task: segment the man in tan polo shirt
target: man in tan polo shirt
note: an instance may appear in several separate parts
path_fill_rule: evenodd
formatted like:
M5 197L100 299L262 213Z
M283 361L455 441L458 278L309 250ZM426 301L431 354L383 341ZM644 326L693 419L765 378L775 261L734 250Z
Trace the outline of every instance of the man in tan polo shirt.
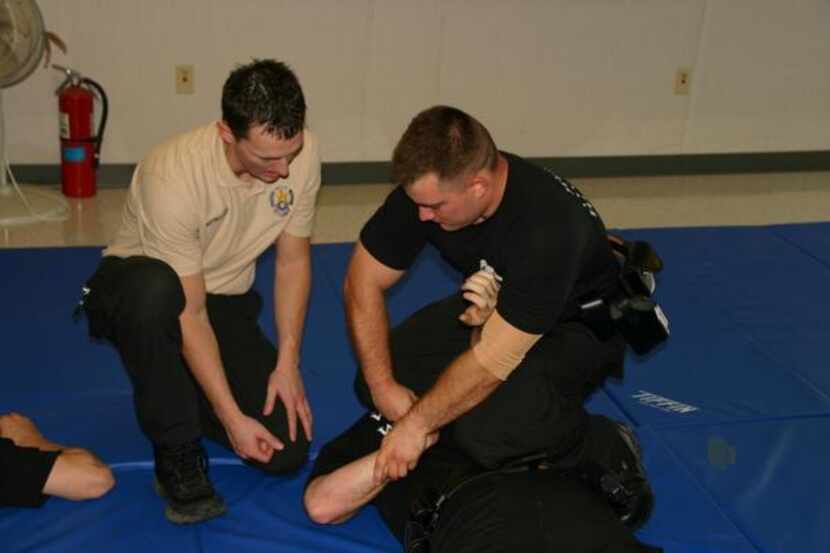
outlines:
M317 139L305 126L306 105L300 84L290 67L270 59L238 67L229 76L222 91L222 120L175 137L152 150L136 169L124 208L122 226L84 290L83 304L92 337L108 339L117 347L132 382L138 422L154 448L156 489L167 500L166 517L177 524L197 522L222 514L226 506L209 481L207 457L199 439L204 435L231 448L247 462L272 474L295 470L305 462L312 433L312 417L299 369L300 347L311 282L310 237L320 179L320 158ZM257 322L263 300L252 288L256 260L272 243L276 248L274 295L278 349L265 337Z

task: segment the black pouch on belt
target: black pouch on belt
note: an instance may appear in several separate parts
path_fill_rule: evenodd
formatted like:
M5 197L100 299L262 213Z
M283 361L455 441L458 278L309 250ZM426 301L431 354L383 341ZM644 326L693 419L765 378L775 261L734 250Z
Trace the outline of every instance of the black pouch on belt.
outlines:
M643 355L649 352L669 337L669 320L661 308L652 298L656 285L655 274L663 269L662 261L650 244L642 241L627 242L617 237L608 237L615 252L622 262L616 291L608 296L585 303L581 307L583 322L594 328L603 328L612 327L618 331L637 354Z

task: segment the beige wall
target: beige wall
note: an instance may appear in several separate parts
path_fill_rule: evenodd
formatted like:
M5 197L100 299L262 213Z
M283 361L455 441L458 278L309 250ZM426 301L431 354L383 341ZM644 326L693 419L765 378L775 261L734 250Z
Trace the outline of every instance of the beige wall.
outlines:
M325 161L385 160L408 119L418 110L438 102L458 105L478 116L490 127L501 147L529 156L650 154L830 149L830 0L380 0L38 0L49 28L61 34L71 47L68 55L55 58L102 82L110 95L111 111L103 163L134 162L162 138L217 117L221 83L234 64L255 57L275 57L289 62L297 71L309 100L311 125L322 137ZM55 87L61 80L57 72L40 70L25 82L4 92L9 157L12 163L57 163L58 156ZM195 65L196 93L191 96L174 94L173 76L175 64ZM673 75L680 65L693 68L690 96L673 95Z

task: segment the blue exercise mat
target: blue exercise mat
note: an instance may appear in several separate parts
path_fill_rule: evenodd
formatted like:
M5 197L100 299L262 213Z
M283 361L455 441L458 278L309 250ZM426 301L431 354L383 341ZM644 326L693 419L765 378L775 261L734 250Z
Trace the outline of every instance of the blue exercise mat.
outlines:
M830 340L823 292L830 277L830 223L760 227L639 230L622 232L627 238L651 240L666 262L657 297L671 318L672 337L658 352L644 358L630 356L623 382L610 381L589 400L588 409L628 422L637 429L656 499L655 514L638 535L671 553L830 552L830 536L825 527L830 517L830 484L823 474L830 461L830 379L823 351ZM98 248L0 250L0 291L8 309L0 323L3 351L0 412L15 410L28 414L53 440L91 448L113 466L118 486L105 498L80 504L52 498L41 510L0 508L1 551L154 551L158 553L343 551L349 553L400 551L372 507L342 526L324 528L309 521L302 508L302 490L309 467L294 475L270 478L244 465L226 448L209 443L213 480L229 504L229 515L192 527L175 527L164 520L161 500L152 492L151 446L137 429L129 382L112 347L88 340L85 324L73 322L71 315L83 284L101 256ZM352 244L313 246L314 278L302 354L305 383L316 419L312 456L362 412L351 389L357 365L347 337L341 291ZM427 302L457 290L461 279L429 248L389 297L390 318L396 323ZM260 323L273 336L272 297L273 253L259 260L255 285L266 301Z

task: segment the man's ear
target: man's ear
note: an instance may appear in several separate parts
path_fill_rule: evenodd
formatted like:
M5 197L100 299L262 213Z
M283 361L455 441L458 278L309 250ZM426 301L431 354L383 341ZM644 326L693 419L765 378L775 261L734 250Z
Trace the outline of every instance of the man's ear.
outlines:
M225 120L221 120L217 122L217 125L220 137L224 143L229 145L236 142L236 138L233 133L233 132Z
M491 184L488 178L482 172L478 172L471 177L467 184L469 190L473 193L474 197L479 199L486 196L490 188Z

